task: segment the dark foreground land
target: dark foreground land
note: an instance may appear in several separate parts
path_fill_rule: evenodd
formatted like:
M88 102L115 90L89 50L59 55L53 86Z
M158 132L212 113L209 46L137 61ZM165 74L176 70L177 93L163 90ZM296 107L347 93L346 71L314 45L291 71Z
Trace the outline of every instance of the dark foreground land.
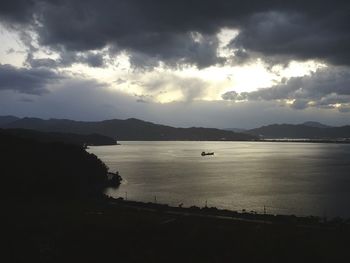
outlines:
M2 235L6 243L5 247L7 262L168 262L328 262L345 262L348 257L350 240L349 231L349 226L345 224L315 225L302 225L290 223L267 223L197 215L189 213L169 213L162 209L150 209L140 204L105 200L96 201L91 200L75 201L70 202L52 203L48 202L34 203L20 203L3 206L3 216L6 220L4 225L5 229Z
M259 215L218 210L214 208L180 208L111 199L105 197L102 193L104 187L119 185L120 177L116 174L109 178L108 168L95 156L86 152L82 146L17 137L12 134L0 133L1 159L0 173L1 185L0 198L2 226L1 231L2 247L1 262L236 262L347 262L350 242L350 229L347 221L322 222L317 217L301 218L290 216Z

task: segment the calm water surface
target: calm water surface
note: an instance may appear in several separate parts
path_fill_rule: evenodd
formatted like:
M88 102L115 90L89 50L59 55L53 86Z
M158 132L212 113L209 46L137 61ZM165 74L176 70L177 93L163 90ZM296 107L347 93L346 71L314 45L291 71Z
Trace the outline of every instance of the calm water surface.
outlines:
M350 144L344 144L249 142L177 142L120 142L123 145L90 147L89 151L95 154L107 164L111 171L119 171L124 180L122 186L115 190L109 189L106 193L114 197L126 197L131 200L148 201L154 201L156 196L157 202L177 205L181 203L185 206L197 205L203 207L207 201L208 206L213 206L235 210L242 210L262 212L265 204L268 213L307 215L314 215L332 217L337 216L350 217ZM201 151L215 151L215 156L200 156Z

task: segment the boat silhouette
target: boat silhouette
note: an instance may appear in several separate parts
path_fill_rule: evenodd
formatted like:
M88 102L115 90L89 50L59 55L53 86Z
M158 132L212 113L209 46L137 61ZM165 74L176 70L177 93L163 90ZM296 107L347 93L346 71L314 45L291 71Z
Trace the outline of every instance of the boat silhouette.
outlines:
M214 155L214 152L207 152L207 153L203 151L201 154L201 156L212 155Z

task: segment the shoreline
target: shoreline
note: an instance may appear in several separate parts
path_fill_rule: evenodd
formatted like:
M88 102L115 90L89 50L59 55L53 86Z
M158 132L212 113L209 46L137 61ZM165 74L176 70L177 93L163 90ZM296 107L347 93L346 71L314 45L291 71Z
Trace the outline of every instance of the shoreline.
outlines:
M121 197L116 199L111 197L106 196L105 198L111 206L125 207L139 211L146 211L155 213L159 213L177 216L188 216L237 221L262 224L271 224L294 225L304 227L337 227L343 225L350 226L350 218L346 218L336 217L329 219L327 217L311 216L304 216L288 215L250 212L243 210L241 212L225 209L219 209L215 207L203 207L193 206L189 207L171 206L167 204L163 204L150 202L143 202L139 201L125 200Z
M118 140L118 144L98 145L88 145L89 147L110 146L123 146L123 142L258 142L256 143L265 142L288 143L314 143L335 144L350 144L350 139L346 138L346 139L337 140L327 139L281 139L275 138L277 139L266 139L244 140Z

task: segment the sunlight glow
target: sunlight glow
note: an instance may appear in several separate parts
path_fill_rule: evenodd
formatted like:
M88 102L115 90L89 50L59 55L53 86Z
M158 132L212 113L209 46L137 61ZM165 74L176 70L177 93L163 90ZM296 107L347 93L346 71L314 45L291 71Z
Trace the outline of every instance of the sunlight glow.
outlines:
M26 56L26 50L25 46L21 42L19 34L14 32L7 29L0 23L0 37L1 41L0 50L0 63L3 64L8 64L19 67L23 66Z
M272 67L271 71L276 74L281 76L282 77L287 78L304 76L316 71L318 69L319 69L323 68L328 66L326 64L311 60L309 60L304 62L292 61L290 62L287 67L283 67L282 65L276 65Z
M217 35L219 42L218 55L224 57L228 57L233 55L233 52L228 48L227 47L232 40L239 34L239 30L227 28L222 28L218 34Z
M251 92L263 88L267 88L280 83L292 77L308 75L327 65L314 61L298 62L293 60L287 65L276 65L271 67L259 59L253 60L248 64L238 65L233 65L228 62L222 65L218 65L200 69L194 66L187 65L176 68L169 68L161 62L158 67L144 70L133 68L130 62L130 54L121 52L114 55L109 53L108 46L103 49L89 52L102 54L105 62L104 67L94 67L81 63L74 63L68 67L60 66L55 69L71 76L79 75L80 77L94 79L104 84L112 90L120 91L130 95L147 96L156 102L165 103L176 101L201 100L208 101L221 100L221 95L227 91L244 92ZM9 63L18 67L23 67L27 54L27 50L23 44L18 33L13 33L0 26L0 37L4 40L0 48L0 59L1 64ZM218 55L228 59L233 57L233 51L227 46L239 33L238 29L224 28L216 35L219 41ZM32 53L34 59L42 59L49 58L55 60L59 59L59 54L53 50L38 46L36 35L30 35L32 43L30 43L38 49ZM192 38L199 43L206 40L199 32L191 32ZM195 92L189 91L194 88L190 84L194 85ZM157 85L156 89L151 85ZM14 51L9 52L12 47Z

